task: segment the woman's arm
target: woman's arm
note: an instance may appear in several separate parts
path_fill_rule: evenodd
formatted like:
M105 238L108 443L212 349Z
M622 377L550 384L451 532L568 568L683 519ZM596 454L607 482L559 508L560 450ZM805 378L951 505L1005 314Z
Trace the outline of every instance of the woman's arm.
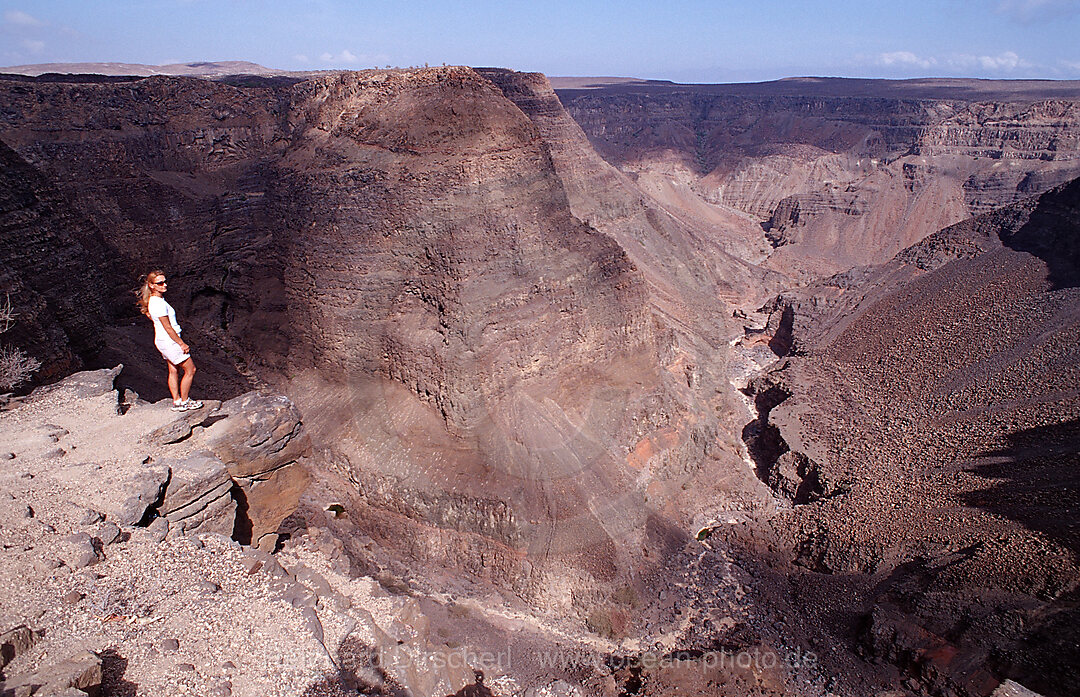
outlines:
M184 353L189 353L189 346L181 339L179 335L171 325L167 317L162 317L160 320L161 325L164 330L172 339L172 340L178 344Z

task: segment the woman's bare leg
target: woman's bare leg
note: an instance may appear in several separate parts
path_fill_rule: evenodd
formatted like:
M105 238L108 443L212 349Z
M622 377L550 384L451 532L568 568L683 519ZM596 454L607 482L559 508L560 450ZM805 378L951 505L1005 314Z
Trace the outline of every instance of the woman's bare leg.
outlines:
M190 389L196 369L193 359L189 358L180 365L184 372L179 385L180 400L186 402L189 398Z
M180 382L177 367L167 360L168 372L167 383L174 403L179 403L181 399L180 395L179 386Z

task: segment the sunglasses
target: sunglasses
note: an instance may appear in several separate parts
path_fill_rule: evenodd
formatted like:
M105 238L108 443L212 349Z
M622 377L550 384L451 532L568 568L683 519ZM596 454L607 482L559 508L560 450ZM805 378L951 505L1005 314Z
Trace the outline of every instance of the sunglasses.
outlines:
M151 285L166 285L167 281L163 279L159 281L151 283Z

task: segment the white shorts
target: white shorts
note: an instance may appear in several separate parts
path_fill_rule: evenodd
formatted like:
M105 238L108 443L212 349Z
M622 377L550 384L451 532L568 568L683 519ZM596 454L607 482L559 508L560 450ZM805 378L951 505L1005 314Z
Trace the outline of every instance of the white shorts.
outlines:
M172 341L155 343L155 346L166 360L175 365L180 365L190 358L190 354L184 353L179 344Z

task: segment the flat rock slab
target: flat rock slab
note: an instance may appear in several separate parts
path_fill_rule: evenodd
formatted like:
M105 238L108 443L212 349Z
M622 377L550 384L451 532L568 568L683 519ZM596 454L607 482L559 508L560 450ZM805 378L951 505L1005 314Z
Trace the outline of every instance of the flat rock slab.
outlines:
M59 663L47 666L34 673L16 676L0 685L3 694L62 695L73 689L86 692L100 686L102 679L102 660L92 652L84 650Z
M154 404L150 408L156 410L168 410L177 417L146 435L143 440L148 443L158 445L166 445L178 442L190 436L194 427L202 424L215 415L221 405L221 401L211 400L205 401L203 408L181 412L171 412L172 402L167 399Z
M148 509L160 501L170 477L170 469L167 465L155 463L149 464L116 465L107 467L93 463L72 463L49 471L48 476L64 487L70 494L70 501L85 508L101 512L109 520L121 526L134 525L142 519Z
M160 511L168 520L171 534L184 534L196 531L203 532L217 532L228 535L233 532L236 516L236 504L229 492L235 484L223 463L209 451L197 451L186 458L164 462L172 468L172 474Z

